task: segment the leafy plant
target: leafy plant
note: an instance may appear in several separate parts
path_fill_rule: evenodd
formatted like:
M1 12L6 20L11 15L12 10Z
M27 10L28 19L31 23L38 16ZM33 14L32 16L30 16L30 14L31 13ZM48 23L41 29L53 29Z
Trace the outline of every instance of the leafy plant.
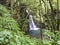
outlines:
M10 12L7 8L0 4L0 16L5 17L11 17Z
M1 7L1 9L0 9L1 12L0 12L0 14L2 14L2 16L0 16L0 45L37 45L38 43L37 43L38 41L36 42L36 40L31 39L23 34L23 32L19 31L20 30L17 23L12 17L10 17L11 16L7 9L3 6ZM3 9L5 9L6 11L3 10ZM4 8L2 9L2 8ZM2 11L1 11L2 10ZM6 15L5 15L6 14Z
M47 30L46 29L44 33L45 37L43 40L43 43L47 45L60 45L60 41L59 43L60 39L60 32L57 31L53 32Z

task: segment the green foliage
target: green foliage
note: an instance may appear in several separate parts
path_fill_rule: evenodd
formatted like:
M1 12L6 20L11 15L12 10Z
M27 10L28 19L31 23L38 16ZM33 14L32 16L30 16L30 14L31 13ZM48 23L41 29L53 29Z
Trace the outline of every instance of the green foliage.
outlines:
M40 24L39 22L43 22L45 25L48 25L47 27L50 29L52 28L50 26L52 26L53 29L53 26L56 28L56 26L57 25L55 21L57 21L57 20L54 20L60 17L58 15L60 15L60 14L57 13L57 14L55 14L53 13L55 11L51 12L51 6L50 6L50 3L51 3L54 9L56 9L57 11L59 10L57 10L57 6L59 6L59 9L60 9L60 5L57 4L57 2L59 2L60 0L58 1L57 0L53 0L49 3L48 1L50 0L47 1L47 0L13 0L13 1L12 0L10 1L9 0L8 1L6 0L6 1L3 1L4 4L2 5L0 4L0 45L60 45L60 32L50 32L50 31L44 31L44 36L42 40L39 39L37 40L36 39L32 39L24 35L23 32L19 31L20 30L18 26L17 22L20 24L22 24L20 26L22 26L22 29L23 31L26 31L27 29L28 20L27 20L27 17L25 16L25 13L23 12L24 14L20 14L20 12L19 12L20 10L19 9L20 8L20 5L22 3L26 4L29 9L33 14L36 23L37 21L38 25ZM11 16L10 12L12 12L13 15L11 15L16 17L18 15L18 17L16 18L16 20L13 19ZM4 2L6 2L7 5L7 8L5 6L2 6L6 4ZM7 8L11 9L11 11L8 10ZM47 20L47 23L44 21ZM54 17L54 19L50 17ZM7 3L10 3L10 5L8 4ZM46 16L45 18L44 16ZM18 20L17 18L19 18ZM16 22L16 20L18 21ZM45 14L47 14L45 15ZM23 15L21 16L21 15ZM55 16L55 15L57 15ZM46 18L46 17L48 17ZM59 3L60 4L60 3ZM16 15L16 16L15 15ZM59 28L59 27L58 27ZM54 31L54 30L53 30Z
M6 30L2 30L4 31L0 31L0 45L36 45L37 44L35 40L31 39L30 39L22 34L21 32L17 33L16 33L12 31Z
M7 8L0 4L0 16L5 17L10 17L11 15L10 16L10 12L11 11L7 10Z
M0 19L0 28L1 28L9 30L14 30L15 31L19 30L17 22L12 18L11 19L11 15L8 9L5 9L7 8L2 5L0 5L1 6L0 9L0 16L1 14Z
M0 16L0 45L37 45L38 44L37 42L39 41L36 42L36 40L31 39L23 34L24 33L19 31L19 28L17 22L12 17L8 16L9 15L11 14L8 11L6 8L2 6L2 8L4 8L4 9L0 9L1 13L3 16ZM6 12L4 10L6 10ZM5 14L7 14L5 15ZM1 11L2 10L2 11ZM3 13L3 14L2 13ZM6 16L7 15L7 16Z
M60 11L59 11L60 5L59 5L60 0L21 0L21 3L26 4L29 9L29 11L31 11L33 13L33 18L34 18L34 20L37 25L40 25L40 23L42 23L45 24L45 29L48 29L54 32L54 30L59 30L60 27L58 27L60 24L57 24L57 22L59 22L58 20L60 20L59 18L60 18L60 16L59 16L60 15ZM26 22L24 22L26 18L24 17L24 18L21 18L21 20L24 20L19 23L23 24L22 29L23 29L23 31L26 31L24 29L27 28L26 24L27 25ZM19 17L25 16L22 14L22 16ZM41 25L40 27L42 27L42 24ZM26 20L27 22L28 20ZM59 14L58 11L59 11ZM20 4L20 3L19 4ZM21 23L22 22L22 23ZM24 24L23 23L24 23ZM44 25L43 25L44 26ZM24 27L24 28L23 28ZM58 28L57 27L58 27Z
M3 28L4 29L16 31L19 30L17 22L12 18L10 17L3 18L5 17L0 17L0 28Z
M54 33L47 30L45 30L44 33L44 38L42 42L44 43L42 44L49 45L60 45L60 32L57 31L55 32Z

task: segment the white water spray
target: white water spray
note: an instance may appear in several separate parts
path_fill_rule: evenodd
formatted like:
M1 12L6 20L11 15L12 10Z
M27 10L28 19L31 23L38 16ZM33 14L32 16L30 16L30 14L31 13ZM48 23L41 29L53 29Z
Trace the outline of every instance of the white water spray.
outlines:
M29 16L29 22L30 20L29 25L29 31L32 30L38 30L41 29L37 27L34 22L31 14L30 15L28 9L26 9L26 11Z

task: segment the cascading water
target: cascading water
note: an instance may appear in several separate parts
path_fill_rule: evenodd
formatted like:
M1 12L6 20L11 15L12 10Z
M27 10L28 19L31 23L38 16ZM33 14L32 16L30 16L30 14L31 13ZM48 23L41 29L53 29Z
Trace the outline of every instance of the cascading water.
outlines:
M31 14L30 15L28 9L26 9L26 13L28 14L29 18L29 33L31 37L38 38L40 35L40 28L36 26L34 22Z
M32 30L39 30L41 28L38 28L35 24L33 20L32 15L29 15L29 21L30 19L29 26L29 31Z

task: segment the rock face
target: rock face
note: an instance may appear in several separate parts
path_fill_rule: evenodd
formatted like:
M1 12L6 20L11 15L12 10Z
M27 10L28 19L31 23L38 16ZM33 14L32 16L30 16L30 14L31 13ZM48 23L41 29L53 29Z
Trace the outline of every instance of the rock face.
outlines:
M29 17L29 35L34 38L39 38L40 36L40 28L36 26L33 19L31 13L30 15L28 10L25 11L28 13Z

